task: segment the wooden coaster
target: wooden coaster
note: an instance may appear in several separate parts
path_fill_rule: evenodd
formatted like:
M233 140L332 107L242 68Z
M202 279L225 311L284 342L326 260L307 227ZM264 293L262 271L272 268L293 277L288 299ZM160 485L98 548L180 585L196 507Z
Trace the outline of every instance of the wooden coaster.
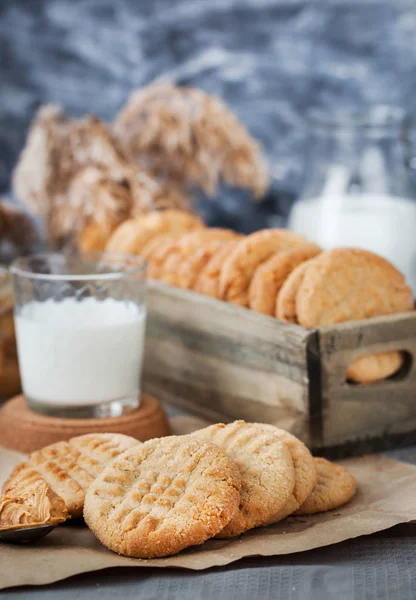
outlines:
M34 412L28 408L24 396L20 395L9 400L0 411L0 445L10 449L28 453L58 441L66 440L72 437L88 433L109 432L126 434L142 441L157 437L165 436L170 434L170 428L166 413L159 401L147 394L142 394L140 407L136 410L115 418L91 419L65 419L45 416Z

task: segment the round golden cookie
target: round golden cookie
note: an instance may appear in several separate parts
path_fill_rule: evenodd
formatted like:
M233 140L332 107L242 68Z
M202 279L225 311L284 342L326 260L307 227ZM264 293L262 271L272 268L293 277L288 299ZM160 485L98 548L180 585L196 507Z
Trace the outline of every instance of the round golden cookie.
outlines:
M148 277L152 279L160 279L162 271L163 265L169 255L175 250L177 242L182 236L184 234L178 235L180 236L172 235L166 236L165 240L159 239L163 236L157 236L155 239L159 240L157 248L152 249L152 256L147 260L148 264ZM149 246L150 242L145 247L145 248Z
M228 241L239 237L237 233L228 229L218 228L208 228L201 231L197 231L189 233L183 236L169 253L162 267L160 276L161 280L168 284L180 287L181 280L179 274L180 264L187 259L194 256L203 245L209 242L215 242L219 245L220 242Z
M171 436L151 440L135 448L129 449L104 469L87 491L84 509L84 517L87 524L100 541L111 550L127 556L142 558L162 557L174 554L189 546L200 544L217 534L235 515L239 507L241 479L237 466L217 447L186 436Z
M154 212L138 217L130 219L122 223L112 234L106 246L106 250L114 252L132 254L139 254L143 248L153 237L162 233L178 233L191 231L195 229L203 229L204 225L200 219L195 215L188 212L175 209L168 209L162 211Z
M67 441L57 442L30 454L25 461L17 465L3 486L3 495L11 494L17 492L23 492L36 480L41 476L55 493L63 499L72 517L81 517L86 490L105 465L127 449L141 444L138 440L122 434L102 433L95 433L74 437Z
M80 233L77 239L77 246L79 250L83 252L92 251L103 251L114 229L109 223L97 223L91 220Z
M148 266L147 271L148 277L151 279L158 279L161 266L164 260L165 252L174 245L183 234L160 234L151 239L143 248L139 254L146 260Z
M199 293L207 295L214 298L219 298L219 280L221 272L225 259L228 257L235 247L237 241L231 241L229 242L224 242L218 250L213 255L206 265L201 271L196 280L193 287L193 290Z
M361 356L353 361L348 368L346 374L348 380L359 383L371 383L385 379L393 375L400 369L404 362L404 358L403 353L396 351L391 351Z
M220 298L241 306L248 306L248 289L255 270L272 255L282 250L292 247L303 245L308 242L301 236L288 230L278 229L268 229L259 231L247 236L237 244L234 250L225 261L220 276Z
M247 423L243 421L236 421L229 424L216 424L192 433L191 437L215 444L225 452L238 465L241 475L241 503L237 513L227 526L216 536L224 538L237 536L252 528L269 524L276 518L292 496L295 483L295 475L292 457L288 447L279 434L259 424Z
M230 245L230 240L216 239L204 241L200 247L193 254L183 257L177 268L177 285L183 288L192 289L199 275L204 268L217 253L225 246ZM243 236L235 235L236 240Z
M143 247L139 255L144 258L148 264L150 263L155 255L160 251L161 247L170 243L176 242L183 234L166 234L161 234L154 237Z
M299 323L307 327L325 326L346 321L359 320L388 314L413 310L413 294L404 277L393 265L383 258L367 250L348 248L336 248L322 253L309 264L299 288L296 300L296 310Z
M318 475L317 483L311 494L294 514L297 515L305 515L325 512L340 507L349 501L354 495L356 491L357 485L355 478L343 467L322 458L316 458L314 459Z
M276 304L277 296L285 281L292 271L301 263L318 255L322 251L316 244L311 244L281 251L275 254L269 259L257 268L251 281L249 288L249 308L266 315L275 316Z
M316 485L318 477L314 459L308 448L295 436L284 430L271 425L261 424L262 427L278 434L280 438L285 442L291 454L293 462L295 475L295 482L293 492L287 503L279 513L273 519L270 524L280 521L287 517L296 511L305 501L309 497Z
M181 288L192 289L195 282L199 274L203 268L217 251L226 243L219 240L212 240L205 243L190 256L182 258L177 266L176 277L176 285Z
M298 322L297 318L296 301L299 288L310 262L315 259L311 259L300 264L292 271L283 284L281 289L277 296L276 303L276 317L281 320L295 324Z

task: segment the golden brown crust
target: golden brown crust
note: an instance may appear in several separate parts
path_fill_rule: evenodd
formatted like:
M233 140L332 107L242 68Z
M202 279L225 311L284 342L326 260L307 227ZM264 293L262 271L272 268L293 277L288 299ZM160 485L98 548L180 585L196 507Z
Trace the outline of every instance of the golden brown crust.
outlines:
M286 504L270 523L275 523L282 520L296 511L305 501L309 497L316 485L318 477L314 459L307 447L297 438L285 430L269 425L261 424L262 427L268 429L278 435L285 443L289 449L293 462L295 474L295 481L293 493Z
M189 546L200 544L217 534L233 518L239 506L241 480L237 466L219 448L184 435L151 440L122 454L99 475L87 492L84 510L84 518L89 527L103 544L114 551L127 556L145 558L160 557L174 554Z
M281 251L275 254L257 268L251 281L249 289L249 307L254 310L263 314L274 316L275 314L277 297L285 281L292 271L300 264L314 257L320 253L321 249L314 244L310 244Z
M177 245L178 241L182 236L177 237L179 238L174 238L161 243L159 248L153 252L152 258L149 263L148 274L150 278L157 279L161 279L163 272L163 267L166 261L170 256L176 252Z
M276 300L276 317L281 320L295 324L298 323L297 318L296 299L299 288L310 262L315 259L311 259L306 261L297 266L290 274L284 282Z
M237 536L254 527L266 525L272 522L287 503L292 495L295 483L294 465L291 454L286 444L279 435L268 427L260 424L247 423L243 421L236 421L227 425L221 424L213 425L195 432L190 436L215 444L237 463L242 476L241 499L239 510L230 523L219 533L217 537L225 538Z
M348 367L346 375L348 380L364 384L379 381L387 378L393 375L400 369L404 362L404 358L403 353L396 351L392 351L362 356L354 360Z
M369 251L352 248L338 248L323 253L310 263L299 288L296 301L298 322L306 327L324 326L351 320L359 320L399 312L405 312L413 309L413 292L406 284L404 276L387 260Z
M204 228L202 221L194 214L184 211L173 209L150 213L143 216L128 220L123 223L114 231L107 244L106 248L108 251L125 253L130 254L140 254L141 251L150 240L157 235L164 233L184 233L195 229Z
M161 248L177 241L183 234L171 234L161 234L153 237L143 248L140 253L140 257L141 256L151 265L153 259L161 249Z
M219 240L211 240L204 243L192 254L181 258L178 262L176 273L175 285L187 289L191 289L193 286L201 270L209 261L218 249L219 249L226 243Z
M215 242L219 245L222 242L228 241L237 238L238 234L231 230L220 228L209 228L202 230L189 233L183 236L170 251L165 260L161 269L160 278L163 282L180 287L181 279L179 272L181 264L189 258L194 256L203 245L209 242Z
M216 250L211 258L201 271L196 280L193 287L194 291L215 298L219 298L219 281L222 267L226 258L228 257L235 247L237 241L232 241L228 242L225 242Z
M8 495L14 490L24 491L40 475L50 488L64 500L71 516L76 517L81 516L86 490L107 462L111 461L126 449L139 444L134 438L120 434L88 434L70 439L68 442L58 442L30 454L26 461L17 465L3 487L3 494Z
M354 495L356 491L357 485L355 478L343 467L322 458L314 458L318 476L317 484L311 494L302 505L294 514L297 515L305 515L325 512L340 507L349 501Z
M303 245L308 242L303 237L290 231L281 229L269 229L256 232L246 237L238 243L233 251L224 262L220 278L220 294L222 299L243 306L248 306L248 289L252 278L257 267L278 251L292 247Z
M79 250L83 252L92 251L104 251L107 243L114 229L109 224L99 223L90 220L81 231L77 239L77 246Z

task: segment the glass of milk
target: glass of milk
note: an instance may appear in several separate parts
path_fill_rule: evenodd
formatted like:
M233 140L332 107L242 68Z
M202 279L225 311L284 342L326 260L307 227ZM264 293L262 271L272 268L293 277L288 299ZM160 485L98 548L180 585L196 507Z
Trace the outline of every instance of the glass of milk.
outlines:
M139 406L141 372L143 355L146 315L145 295L146 291L146 264L140 257L102 253L80 254L40 254L16 260L11 267L14 283L15 305L15 324L22 385L28 405L35 411L52 416L75 418L90 418L118 416Z
M410 146L407 141L408 121L400 108L391 106L375 106L365 112L333 111L325 114L314 112L309 115L311 130L310 156L306 164L305 183L301 196L292 209L287 226L327 249L343 246L360 247L377 253L388 259L404 274L416 293L416 190L409 170Z

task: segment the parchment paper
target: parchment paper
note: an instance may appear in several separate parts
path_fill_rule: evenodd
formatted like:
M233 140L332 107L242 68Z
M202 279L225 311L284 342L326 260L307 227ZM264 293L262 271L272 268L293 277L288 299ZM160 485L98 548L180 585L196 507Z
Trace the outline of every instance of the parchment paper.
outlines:
M23 585L38 585L50 583L81 573L112 567L178 567L196 570L225 565L244 557L281 555L304 551L337 543L352 538L373 533L416 519L416 467L381 456L372 455L342 462L351 471L358 481L358 491L354 499L344 507L324 514L307 517L292 517L276 525L254 530L235 540L212 540L199 547L186 550L175 556L161 559L144 560L121 557L104 548L86 527L78 523L70 523L59 527L35 545L25 546L0 545L0 589ZM0 447L0 481L5 479L14 465L21 461L22 455ZM191 430L195 422L188 419L175 423L175 432Z

